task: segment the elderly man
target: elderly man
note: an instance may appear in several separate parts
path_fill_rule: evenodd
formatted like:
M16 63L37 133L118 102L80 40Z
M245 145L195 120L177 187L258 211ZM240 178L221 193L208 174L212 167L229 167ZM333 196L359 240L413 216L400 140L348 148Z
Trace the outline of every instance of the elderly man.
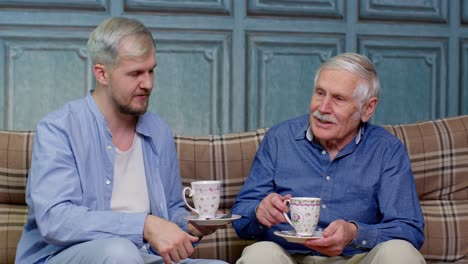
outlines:
M68 103L60 109L47 115L38 125L33 150L32 163L27 185L27 202L30 210L18 248L16 263L20 264L45 263L49 264L70 263L169 263L173 262L190 263L225 263L217 260L193 260L188 258L194 251L193 245L204 235L214 232L216 227L199 227L184 219L189 214L185 209L181 194L182 190L177 158L171 130L158 115L146 112L153 85L156 63L154 42L149 30L139 22L131 19L115 17L102 22L92 33L88 42L88 49L94 64L93 69L97 87L84 98Z
M379 80L374 66L366 57L352 53L345 53L332 58L320 66L315 77L315 85L310 105L310 114L282 122L272 127L267 133L258 150L249 175L234 204L233 213L243 216L232 224L241 238L262 240L245 249L238 263L418 263L426 263L418 251L424 240L423 230L424 222L417 195L409 158L401 142L382 128L368 123L377 106L379 91ZM307 240L303 243L289 243L284 238L274 235L274 231L292 229L286 222L282 212L288 212L288 207L282 202L291 197L321 197L321 208L318 229L323 231L323 238Z

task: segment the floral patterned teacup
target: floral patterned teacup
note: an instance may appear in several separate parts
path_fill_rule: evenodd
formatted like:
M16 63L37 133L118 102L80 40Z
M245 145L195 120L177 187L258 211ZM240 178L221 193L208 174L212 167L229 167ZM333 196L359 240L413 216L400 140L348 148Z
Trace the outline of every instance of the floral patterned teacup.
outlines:
M290 210L291 218L289 218L287 214L283 213L287 221L293 226L295 230L297 235L302 236L311 236L315 230L319 220L320 210L320 203L321 199L313 197L295 197L286 200L283 202L287 205L290 204Z
M199 219L214 218L219 207L221 190L221 181L196 181L191 183L191 187L184 187L182 195L186 206L199 215ZM189 205L186 199L186 194L185 196L187 190L190 190L189 195L191 198L193 196L194 208Z

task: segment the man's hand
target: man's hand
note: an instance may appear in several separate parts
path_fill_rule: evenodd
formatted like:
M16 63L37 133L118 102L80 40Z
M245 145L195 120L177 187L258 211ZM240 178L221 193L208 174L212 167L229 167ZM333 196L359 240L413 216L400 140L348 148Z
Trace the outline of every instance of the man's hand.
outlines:
M145 222L143 234L145 240L147 240L152 247L158 252L163 259L165 264L170 264L172 261L177 263L193 254L194 250L192 244L193 243L198 241L198 238L190 235L181 229L175 224L164 219L152 215L148 215Z
M279 223L286 222L283 212L289 212L289 207L284 204L284 200L291 198L290 194L283 196L276 193L271 193L262 200L256 211L256 216L259 222L264 225L268 227L274 226Z
M316 251L329 256L336 256L341 254L345 246L349 244L357 235L357 227L355 224L347 222L343 220L336 220L329 225L322 233L324 238L312 240L307 240L304 245Z
M199 237L208 235L215 232L218 229L226 228L228 226L224 225L204 226L198 225L192 222L189 222L188 225L188 229L189 233L195 236Z

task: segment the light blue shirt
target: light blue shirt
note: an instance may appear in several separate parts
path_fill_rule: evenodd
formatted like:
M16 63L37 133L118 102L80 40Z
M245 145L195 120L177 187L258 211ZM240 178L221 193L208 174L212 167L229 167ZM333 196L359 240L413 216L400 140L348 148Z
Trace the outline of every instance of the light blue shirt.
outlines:
M232 212L243 217L233 222L233 226L240 237L247 239L257 239L276 242L291 253L318 255L318 253L300 244L290 243L273 233L277 230L293 230L289 224L282 223L270 228L261 225L256 218L255 210L263 198L273 192L283 195L290 194L294 197L321 197L321 208L318 228L324 229L335 220L342 219L356 223L358 227L358 234L355 240L343 250L343 255L352 255L368 251L379 243L393 239L405 239L419 249L424 242L424 221L418 198L408 155L402 143L395 137L381 127L366 123L362 125L357 136L341 150L332 161L323 146L314 140L309 128L309 114L280 123L269 129L258 150L249 175L234 204Z
M106 120L96 104L90 92L85 98L68 103L60 109L47 115L37 126L33 148L31 167L28 178L26 193L26 201L29 207L27 221L17 249L16 264L44 263L48 257L65 248L84 241L117 237L126 238L139 247L144 244L143 229L146 217L146 213L127 213L111 211L110 203L113 183L115 147L112 143L112 136ZM142 146L151 213L171 221L187 231L187 221L183 218L189 214L185 209L182 197L182 188L175 146L170 128L160 117L152 113L144 113L139 119L136 130L142 138Z

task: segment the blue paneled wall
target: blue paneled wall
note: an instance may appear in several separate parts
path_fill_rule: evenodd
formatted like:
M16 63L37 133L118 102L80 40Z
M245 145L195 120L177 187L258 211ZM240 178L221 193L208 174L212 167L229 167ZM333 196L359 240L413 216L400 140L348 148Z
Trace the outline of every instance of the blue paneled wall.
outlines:
M468 0L327 0L195 0L191 1L171 0L10 0L0 2L0 66L0 129L31 130L42 116L70 100L84 96L93 86L91 63L86 52L86 42L91 30L104 20L112 16L125 16L141 20L152 30L156 43L158 64L150 109L166 118L176 134L201 135L244 131L271 126L280 121L308 112L315 71L319 64L338 53L350 51L365 54L376 64L382 83L380 103L372 122L380 124L406 123L468 113Z

